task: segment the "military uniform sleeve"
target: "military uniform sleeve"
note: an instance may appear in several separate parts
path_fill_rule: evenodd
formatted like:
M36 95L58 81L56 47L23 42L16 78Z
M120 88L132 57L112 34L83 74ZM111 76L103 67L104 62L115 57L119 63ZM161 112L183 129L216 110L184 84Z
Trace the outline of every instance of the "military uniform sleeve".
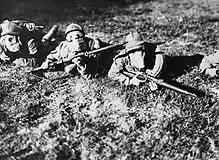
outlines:
M219 65L219 51L215 52L217 53L204 57L200 65L200 67L201 73L205 72L207 68L208 69L213 68L218 65Z
M162 71L164 64L164 55L162 54L156 54L155 57L155 62L154 66L152 70L149 70L148 74L149 74L155 77L159 77Z
M61 59L61 55L62 49L64 45L63 41L62 43L61 43L57 46L55 50L54 50L47 56L46 61L60 60Z
M152 69L147 69L146 72L148 74L155 77L159 77L161 74L163 67L164 67L165 57L163 53L157 45L156 48L154 52L155 56L155 60L154 65Z
M55 60L59 60L61 57L61 50L63 43L61 43L55 48L57 49L53 50L49 55L48 54L45 60L41 65L42 68L46 68L50 65L48 64Z
M123 71L125 67L125 59L123 58L119 58L115 60L114 61L108 73L108 76L110 79L117 80L122 83L123 83L128 80L129 80L129 77L128 77L121 73L122 69Z

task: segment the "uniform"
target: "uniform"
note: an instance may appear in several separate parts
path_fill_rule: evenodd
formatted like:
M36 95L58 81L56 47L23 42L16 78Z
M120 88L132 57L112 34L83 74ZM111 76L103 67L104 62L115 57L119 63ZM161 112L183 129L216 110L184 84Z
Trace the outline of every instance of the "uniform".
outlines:
M0 41L0 60L6 63L13 63L18 66L31 66L33 67L41 64L44 60L46 56L45 55L47 50L48 43L54 35L57 29L57 26L54 26L43 38L43 33L40 31L36 31L34 23L31 23L23 21L7 21L9 20L5 21L1 24L2 29Z
M128 43L126 44L126 48L120 52L118 56L117 55L108 73L108 77L114 80L116 80L122 83L127 85L132 84L132 77L129 77L124 74L123 75L123 71L133 72L137 73L139 72L148 74L155 77L159 77L161 74L164 68L165 64L165 57L163 54L155 44L151 43L147 43L143 41L143 39L140 34L136 33L131 33L127 36L126 40ZM139 56L135 53L139 51L140 51L141 55ZM142 63L142 65L139 64Z
M43 68L47 68L48 67L50 62L54 61L58 61L63 59L70 58L75 55L79 52L85 52L97 49L101 47L101 43L102 43L98 38L92 39L88 37L86 37L83 30L81 26L78 25L73 23L74 24L71 24L67 27L65 32L66 40L61 42L54 51L51 52L47 57L45 61L42 65L41 67ZM92 55L90 56L82 56L75 58L64 67L65 72L69 74L71 72L76 68L83 78L88 79L92 78L98 67L98 63L99 57L98 55Z

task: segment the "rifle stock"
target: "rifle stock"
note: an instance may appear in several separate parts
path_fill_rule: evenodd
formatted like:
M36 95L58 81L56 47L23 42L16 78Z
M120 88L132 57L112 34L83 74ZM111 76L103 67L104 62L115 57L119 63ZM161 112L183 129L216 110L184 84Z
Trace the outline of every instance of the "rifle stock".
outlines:
M137 75L137 73L128 71L122 71L121 73L126 76L130 78L133 78L136 74L137 76L137 78L142 81L144 81L149 80L154 82L159 85L170 89L178 92L181 93L195 97L196 97L198 96L194 93L192 93L186 90L173 85L166 82L162 79L158 79L150 75L146 74L141 74Z

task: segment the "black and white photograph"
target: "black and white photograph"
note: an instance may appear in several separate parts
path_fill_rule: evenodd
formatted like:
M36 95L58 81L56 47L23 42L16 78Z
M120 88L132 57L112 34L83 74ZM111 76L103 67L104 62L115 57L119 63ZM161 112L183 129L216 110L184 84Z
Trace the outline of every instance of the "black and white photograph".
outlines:
M0 160L219 160L219 0L1 0L0 9Z

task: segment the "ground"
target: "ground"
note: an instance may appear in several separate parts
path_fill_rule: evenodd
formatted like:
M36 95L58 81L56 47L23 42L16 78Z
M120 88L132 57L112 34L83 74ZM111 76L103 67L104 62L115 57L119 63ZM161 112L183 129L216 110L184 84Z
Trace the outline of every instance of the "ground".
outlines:
M97 36L104 41L115 44L123 40L125 34L133 30L137 30L142 33L147 41L159 44L166 55L174 56L174 68L180 63L182 72L177 77L173 77L173 80L185 86L194 88L202 93L196 97L185 95L163 87L152 93L146 84L139 87L126 87L112 81L104 74L94 79L86 81L79 76L56 78L63 73L46 73L47 79L36 76L27 72L28 68L16 68L10 65L0 65L0 160L74 160L79 159L84 160L113 159L117 160L148 159L209 159L214 160L219 159L219 124L218 79L212 79L199 73L198 65L202 56L212 54L218 45L218 22L208 18L219 11L219 2L215 0L169 0L135 1L128 3L107 0L97 1L87 0L74 1L66 0L60 1L56 0L41 1L24 1L7 0L1 6L1 20L22 18L44 26L46 31L54 24L59 24L61 33L70 22L79 23L84 26L85 31L91 36Z

